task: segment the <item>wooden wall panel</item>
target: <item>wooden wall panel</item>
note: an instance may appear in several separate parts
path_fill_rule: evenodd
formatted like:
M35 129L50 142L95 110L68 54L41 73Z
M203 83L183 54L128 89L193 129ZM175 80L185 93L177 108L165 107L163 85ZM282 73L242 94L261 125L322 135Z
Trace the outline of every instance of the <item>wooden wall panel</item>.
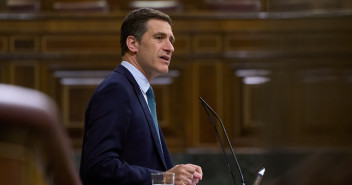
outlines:
M192 83L193 101L193 113L195 114L194 127L195 135L194 133L193 140L194 144L199 147L210 147L216 145L217 141L216 133L205 111L200 102L199 97L202 97L219 115L223 115L223 99L222 95L223 87L223 77L221 72L222 68L222 64L218 61L197 61L193 66L192 79L193 79Z
M56 80L56 87L57 93L56 98L63 111L62 112L63 123L68 130L71 138L74 148L79 149L82 143L83 136L84 120L85 111L91 96L93 92L98 85L110 71L96 71L74 70L56 70L53 75Z
M11 62L9 62L5 60L4 60L0 62L0 83L10 83L10 72L9 67L10 69L9 64Z
M185 138L185 134L183 131L187 129L187 118L182 112L182 107L185 102L185 95L182 89L184 89L184 71L181 65L181 67L171 69L167 75L163 75L156 78L151 81L151 84L154 90L156 98L158 119L159 124L166 138L166 140L171 147L171 151L178 151L186 146L182 139Z
M64 106L63 101L64 100L63 93L66 86L70 88L76 86L84 89L86 86L90 92L91 86L97 86L105 77L109 73L120 63L113 60L107 59L96 60L88 57L83 59L69 60L61 61L63 60L54 60L46 61L46 65L43 65L43 73L47 78L42 82L46 84L42 88L49 94L57 101L59 107L61 108Z
M4 75L5 77L4 70L4 66L0 64L0 83L4 83L5 82L5 78Z
M349 136L349 132L352 128L350 121L352 117L348 110L348 106L352 101L349 94L352 93L351 82L350 83L352 65L345 63L345 66L330 65L330 68L298 69L296 72L297 80L300 84L299 95L299 104L303 108L299 110L301 115L295 117L301 117L300 131L302 138L294 138L303 143L303 138L309 138L305 143L307 145L321 145L325 143L336 146L343 145L347 145ZM344 63L345 61L336 58L337 62Z
M174 43L175 53L178 54L190 54L192 51L192 36L188 34L177 34L176 39Z
M298 34L296 33L284 33L281 37L280 41L281 49L286 50L293 50L308 51L306 50L315 51L343 51L351 47L350 42L352 39L351 33L347 32L340 32L335 34L329 31L322 30L318 32L311 32L313 33L307 32Z
M266 123L268 113L267 111L271 103L269 98L268 100L268 94L271 94L272 85L271 80L271 74L274 71L266 65L269 63L262 61L259 62L255 59L244 62L239 61L229 66L230 69L227 76L229 79L227 84L231 86L228 89L229 93L228 95L230 103L228 103L229 110L227 112L229 115L227 119L236 124L229 124L232 142L237 146L256 146L261 145L260 137L262 130Z
M279 48L279 36L273 33L265 33L259 32L261 33L255 33L237 32L235 33L227 34L224 39L224 50L225 52L238 51L267 51L278 50Z
M30 88L39 89L40 87L39 81L40 75L39 73L40 69L40 64L36 61L14 61L10 63L9 71L10 75L10 83L17 85L26 87Z
M39 52L40 50L40 40L38 36L37 36L18 35L15 36L11 36L10 38L9 49L10 52Z
M322 0L315 1L313 2L301 0L289 0L285 1L275 0L267 0L267 11L290 11L295 12L293 11L322 10L350 10L352 7L352 5L349 1L345 0L336 1Z
M0 53L4 53L8 51L8 41L6 36L0 36Z
M42 66L42 74L46 77L41 79L41 83L43 83L43 91L50 95L56 102L61 110L62 122L66 127L72 142L73 146L76 151L80 151L82 143L85 109L93 92L97 86L105 77L109 73L118 65L118 59L107 57L97 58L87 55L87 57L70 58L65 60L54 58L45 60Z
M223 48L223 44L222 46L223 41L221 35L219 34L196 34L198 35L194 35L193 42L194 53L221 53Z
M245 135L253 135L256 130L254 129L257 129L264 125L263 120L264 114L261 110L266 109L264 108L270 104L266 98L266 93L268 93L267 89L269 85L264 83L266 83L267 82L263 82L263 84L243 84L243 103L242 107L243 113L243 123L242 127L243 131L241 131L247 134Z
M160 127L168 127L170 122L170 107L171 107L170 103L170 99L169 94L170 94L169 89L166 84L164 85L154 85L152 83L152 86L154 86L155 94L157 95L156 98L156 102L159 102L157 106L158 120Z
M62 95L63 97L62 102L64 113L63 111L63 116L64 120L63 120L67 127L72 128L83 128L84 118L84 113L87 106L90 98L93 92L97 86L99 84L84 84L86 85L78 84L62 84L63 86L63 90Z
M103 34L105 35L97 34L92 35L56 35L44 36L42 40L43 52L54 53L112 53L119 53L120 49L120 40L118 34L111 35Z
M241 133L234 133L234 143L250 145L262 145L268 144L276 146L288 146L292 147L303 146L346 146L348 141L351 139L348 132L351 128L350 123L351 116L348 112L347 104L351 102L350 94L352 85L349 81L351 77L351 72L352 65L342 56L335 58L333 63L327 62L333 59L327 56L308 59L302 56L293 56L281 58L273 58L265 63L260 63L253 61L243 64L236 63L234 80L240 80L240 92L242 101L240 102L241 108L237 110L235 108L233 114L241 117ZM256 77L247 82L246 77ZM233 96L239 96L234 93ZM234 83L234 86L239 86Z
M63 121L67 128L73 144L74 148L78 148L82 145L83 137L84 119L85 111L91 96L97 85L71 85L63 84L62 101L64 113L63 111Z

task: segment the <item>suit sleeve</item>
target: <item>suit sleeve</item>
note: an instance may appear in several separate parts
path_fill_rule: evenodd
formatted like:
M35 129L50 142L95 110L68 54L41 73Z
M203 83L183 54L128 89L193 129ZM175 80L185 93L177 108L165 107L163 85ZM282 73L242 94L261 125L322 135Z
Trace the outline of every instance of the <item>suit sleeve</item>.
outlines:
M136 96L132 89L124 88L120 85L116 84L101 85L93 95L87 109L86 116L84 152L83 156L84 156L81 172L84 174L82 179L85 184L117 184L121 185L128 184L151 185L151 173L157 171L140 166L132 165L120 159L120 153L123 148L124 141L127 131L129 128L129 123L132 115L131 110L132 109L129 96Z

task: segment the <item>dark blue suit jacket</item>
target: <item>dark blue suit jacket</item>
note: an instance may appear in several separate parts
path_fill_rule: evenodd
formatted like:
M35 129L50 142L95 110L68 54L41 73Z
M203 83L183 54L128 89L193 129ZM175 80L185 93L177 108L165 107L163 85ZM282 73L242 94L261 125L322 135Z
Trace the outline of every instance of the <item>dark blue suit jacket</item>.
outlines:
M85 124L81 160L80 173L82 181L86 185L151 185L151 173L158 171L165 171L173 167L161 130L159 130L163 151L161 149L156 130L146 101L137 83L131 73L124 67L120 65L99 85L92 96L87 108L85 118Z

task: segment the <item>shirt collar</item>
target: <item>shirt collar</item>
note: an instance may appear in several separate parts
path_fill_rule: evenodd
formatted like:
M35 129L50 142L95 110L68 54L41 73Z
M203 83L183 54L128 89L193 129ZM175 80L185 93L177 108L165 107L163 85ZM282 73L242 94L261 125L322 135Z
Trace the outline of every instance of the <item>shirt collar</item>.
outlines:
M150 84L146 77L144 76L142 72L141 72L131 64L130 63L126 61L122 61L121 65L128 69L131 73L137 82L137 83L144 94L146 93L150 86Z

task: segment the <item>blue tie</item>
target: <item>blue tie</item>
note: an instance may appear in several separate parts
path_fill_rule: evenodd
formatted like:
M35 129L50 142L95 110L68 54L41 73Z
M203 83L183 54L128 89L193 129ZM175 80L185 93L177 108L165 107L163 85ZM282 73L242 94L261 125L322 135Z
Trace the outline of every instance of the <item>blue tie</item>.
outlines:
M149 105L150 110L153 120L159 139L160 145L161 147L161 142L160 138L158 122L157 118L156 107L155 99L154 94L152 87L150 87L146 93L148 102L148 107Z

